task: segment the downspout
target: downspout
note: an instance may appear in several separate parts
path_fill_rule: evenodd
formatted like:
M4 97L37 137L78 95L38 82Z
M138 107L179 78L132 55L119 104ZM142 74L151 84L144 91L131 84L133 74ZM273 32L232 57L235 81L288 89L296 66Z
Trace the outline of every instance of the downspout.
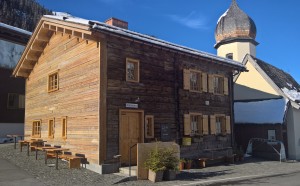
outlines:
M175 112L175 123L177 131L176 138L176 143L178 143L179 145L180 130L179 113L179 111L180 105L179 100L180 102L179 97L178 79L178 69L176 65L176 54L174 54L173 59L174 82L174 96Z
M229 80L230 86L229 85L230 89L230 103L231 103L230 105L231 109L230 107L231 113L231 130L232 128L231 135L231 147L233 148L235 144L234 125L235 121L234 108L234 88L233 77L239 73L232 73L234 74L230 75L230 82Z

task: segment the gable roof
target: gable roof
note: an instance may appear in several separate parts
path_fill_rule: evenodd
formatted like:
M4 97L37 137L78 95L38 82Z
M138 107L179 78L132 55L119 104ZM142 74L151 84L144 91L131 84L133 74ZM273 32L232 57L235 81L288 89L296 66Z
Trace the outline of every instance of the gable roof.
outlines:
M21 45L26 45L32 33L28 31L24 30L23 29L8 25L0 22L0 39L2 39L11 42Z
M92 40L97 40L92 33L99 32L116 36L136 41L156 47L177 53L198 57L202 57L207 58L216 64L223 65L227 66L233 69L240 71L245 71L244 65L238 62L225 58L216 55L193 49L179 45L159 39L146 35L135 32L125 29L109 25L101 22L88 20L67 15L47 15L42 17L25 49L23 54L13 73L14 76L28 77L35 64L43 51L44 48L49 41L53 33L60 32L72 35L83 39Z
M247 54L243 60L243 64L246 64L248 61L252 63L255 63L256 67L259 72L266 80L270 85L274 87L279 94L286 98L290 100L292 105L298 109L300 108L300 86L296 80L288 73L260 59L255 57L248 54ZM250 58L251 60L248 59Z
M278 68L268 63L267 63L260 59L253 57L256 61L256 62L265 73L268 74L268 75L277 86L281 89L289 87L290 91L292 89L297 89L300 93L300 86L291 75L281 69Z

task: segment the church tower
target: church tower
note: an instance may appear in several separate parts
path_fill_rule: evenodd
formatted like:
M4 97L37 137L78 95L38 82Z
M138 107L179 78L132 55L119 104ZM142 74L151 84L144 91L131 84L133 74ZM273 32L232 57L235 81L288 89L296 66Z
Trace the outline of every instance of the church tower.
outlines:
M255 57L256 55L256 46L259 44L255 41L256 35L256 27L254 21L245 13L237 6L236 0L232 0L232 2L228 10L219 18L215 31L215 35L216 43L214 47L217 49L217 55L219 56L229 58L241 62L246 54L249 54Z

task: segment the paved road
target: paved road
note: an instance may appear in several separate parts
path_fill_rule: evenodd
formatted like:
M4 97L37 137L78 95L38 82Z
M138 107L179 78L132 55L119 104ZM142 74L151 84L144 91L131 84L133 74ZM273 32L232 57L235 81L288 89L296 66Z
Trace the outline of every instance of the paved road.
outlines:
M43 185L36 179L29 175L26 171L22 170L18 167L14 165L7 160L3 159L0 159L0 186L21 186L19 185L26 186L31 186L33 185L38 186Z
M297 172L285 174L280 174L276 175L268 176L257 178L252 178L244 180L236 181L231 181L220 183L208 184L206 185L213 186L231 186L235 185L244 186L287 186L299 186L300 184L300 178L299 180L300 174L300 170Z

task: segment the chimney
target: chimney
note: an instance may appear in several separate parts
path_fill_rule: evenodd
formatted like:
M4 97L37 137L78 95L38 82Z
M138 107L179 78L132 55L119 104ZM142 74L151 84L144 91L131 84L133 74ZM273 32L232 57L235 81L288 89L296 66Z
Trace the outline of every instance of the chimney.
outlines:
M106 24L118 27L125 29L128 29L128 22L115 18L112 17L105 21Z

